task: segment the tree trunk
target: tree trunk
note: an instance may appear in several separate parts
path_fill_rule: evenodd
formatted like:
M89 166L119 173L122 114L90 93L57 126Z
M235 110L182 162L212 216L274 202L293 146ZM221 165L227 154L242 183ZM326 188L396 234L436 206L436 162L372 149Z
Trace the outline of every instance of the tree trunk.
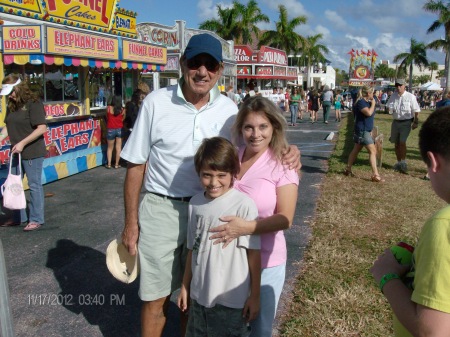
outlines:
M308 56L307 65L307 89L306 87L307 91L310 87L310 70L311 64L310 59Z
M409 72L409 90L412 94L413 91L412 88L412 84L413 68L413 62L411 62Z
M450 70L449 72L450 66L450 47L447 47L447 49L445 59L445 77L446 79L445 90L443 94L443 97L446 97L448 92L450 91Z

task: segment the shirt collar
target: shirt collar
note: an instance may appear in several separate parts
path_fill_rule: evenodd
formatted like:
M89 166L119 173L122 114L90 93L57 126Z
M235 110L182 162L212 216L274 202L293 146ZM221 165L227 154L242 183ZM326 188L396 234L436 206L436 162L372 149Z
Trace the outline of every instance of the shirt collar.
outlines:
M210 91L209 101L209 105L210 104L219 98L219 94L220 96L221 94L219 89L216 84ZM182 91L182 87L184 83L185 82L184 77L181 77L178 84L177 92L177 96L187 102Z

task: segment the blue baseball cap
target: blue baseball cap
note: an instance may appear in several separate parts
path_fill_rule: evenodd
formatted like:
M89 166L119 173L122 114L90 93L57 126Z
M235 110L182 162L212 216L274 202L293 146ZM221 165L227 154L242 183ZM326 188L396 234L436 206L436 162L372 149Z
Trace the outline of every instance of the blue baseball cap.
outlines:
M187 60L191 59L196 56L203 53L209 54L211 56L218 62L222 62L222 46L219 40L209 34L203 33L205 34L200 34L192 36L188 43L188 44L184 52L184 54Z

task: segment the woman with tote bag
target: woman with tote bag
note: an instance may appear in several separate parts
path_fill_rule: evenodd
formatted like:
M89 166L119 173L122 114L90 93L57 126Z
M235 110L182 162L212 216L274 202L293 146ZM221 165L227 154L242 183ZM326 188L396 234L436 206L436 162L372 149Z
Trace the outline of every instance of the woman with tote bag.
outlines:
M46 152L43 135L47 129L44 106L35 93L33 93L26 82L21 80L19 74L10 74L3 79L0 95L7 96L7 111L5 119L5 126L0 133L0 139L9 136L11 145L11 153L21 153L21 160L16 164L21 166L24 172L27 176L30 193L30 200L28 205L29 211L29 217L27 216L26 209L17 210L13 212L13 221L2 226L14 226L27 223L23 231L33 231L39 229L44 223L44 194L41 179L42 175L43 163Z

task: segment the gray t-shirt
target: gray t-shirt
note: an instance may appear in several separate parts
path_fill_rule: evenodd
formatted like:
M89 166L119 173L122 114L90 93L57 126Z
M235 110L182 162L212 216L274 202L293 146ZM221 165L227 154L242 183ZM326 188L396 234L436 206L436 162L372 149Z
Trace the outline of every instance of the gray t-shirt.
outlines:
M322 97L324 102L326 101L331 102L331 101L333 97L333 92L330 90L326 91L322 94Z
M258 215L258 210L253 200L244 194L234 189L230 189L227 193L213 200L205 198L204 193L197 194L191 199L189 207L189 219L187 241L187 246L192 252L192 275L190 294L191 298L197 301L200 305L210 308L218 304L231 308L243 308L249 295L250 287L250 276L247 255L247 249L260 249L260 239L259 235L242 236L232 241L225 249L222 244L213 245L214 240L208 238L213 234L207 231L213 227L224 224L218 219L223 216L237 216L247 220L255 220Z

